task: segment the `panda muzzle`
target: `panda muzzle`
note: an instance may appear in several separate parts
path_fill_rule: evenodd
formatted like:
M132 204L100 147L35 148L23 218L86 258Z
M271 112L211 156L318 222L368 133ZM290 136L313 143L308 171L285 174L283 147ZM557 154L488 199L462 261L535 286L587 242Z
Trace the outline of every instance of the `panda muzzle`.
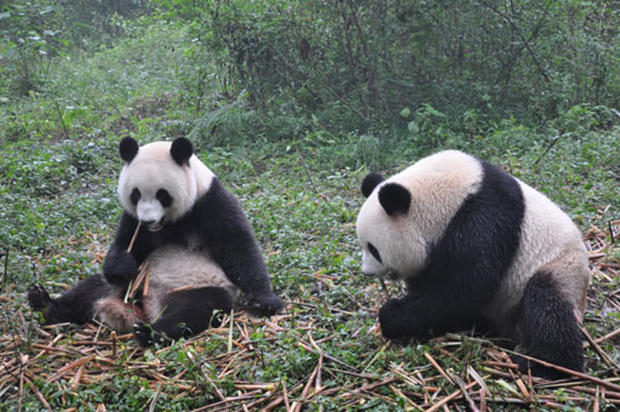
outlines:
M162 229L164 225L164 223L165 217L163 217L158 221L153 220L147 221L141 221L142 225L146 226L149 231L152 232L156 232Z

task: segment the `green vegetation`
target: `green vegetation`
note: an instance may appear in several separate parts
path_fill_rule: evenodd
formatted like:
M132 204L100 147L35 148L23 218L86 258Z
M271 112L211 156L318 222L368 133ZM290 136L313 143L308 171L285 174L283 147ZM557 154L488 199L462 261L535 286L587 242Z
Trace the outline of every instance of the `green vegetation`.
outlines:
M386 297L378 282L361 277L354 222L362 201L358 184L370 169L390 174L429 153L445 148L458 148L495 162L561 204L587 234L587 244L601 256L592 260L594 279L585 320L586 329L596 338L617 330L620 323L619 277L620 173L620 13L616 3L601 1L536 2L520 0L498 9L492 2L366 1L206 1L202 7L180 0L110 2L31 0L0 5L0 262L2 313L0 317L0 404L10 410L68 409L95 410L101 403L109 410L188 410L229 399L228 408L309 405L309 409L405 409L435 403L475 380L470 368L489 386L485 401L494 409L532 406L538 409L612 407L601 386L585 381L586 390L529 382L492 363L502 359L498 341L451 335L422 345L388 346L375 329L377 309ZM286 313L269 321L236 314L231 338L227 325L163 349L140 350L129 336L114 337L106 328L65 326L42 330L25 302L24 290L37 281L58 292L99 270L121 209L116 198L116 180L120 166L116 143L128 133L142 143L188 135L202 159L240 199L265 254L276 291L289 302ZM620 355L617 337L602 340L601 349L611 357L611 366L591 349L587 349L587 372L618 386ZM425 352L453 377L450 381L438 373ZM480 387L474 386L472 403L480 405ZM532 398L524 396L518 382L525 385ZM398 294L398 285L389 285L389 294ZM468 399L455 399L465 410Z

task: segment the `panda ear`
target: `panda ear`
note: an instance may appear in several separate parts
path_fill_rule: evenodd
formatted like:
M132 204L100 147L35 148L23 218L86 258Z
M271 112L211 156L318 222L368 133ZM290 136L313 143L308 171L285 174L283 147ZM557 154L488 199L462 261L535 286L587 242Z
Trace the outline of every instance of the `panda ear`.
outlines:
M381 204L388 215L391 216L398 214L405 214L408 212L411 202L411 193L404 187L397 183L387 183L380 188L378 195L380 204Z
M193 153L193 147L191 142L187 138L183 137L179 137L173 141L170 149L171 155L177 164L181 166L189 160Z
M361 186L361 191L365 198L367 198L378 184L386 179L380 174L375 172L370 172L372 173L367 174L363 180Z
M119 152L121 157L126 163L130 163L134 158L138 152L139 146L137 142L133 138L129 137L124 137L119 143Z

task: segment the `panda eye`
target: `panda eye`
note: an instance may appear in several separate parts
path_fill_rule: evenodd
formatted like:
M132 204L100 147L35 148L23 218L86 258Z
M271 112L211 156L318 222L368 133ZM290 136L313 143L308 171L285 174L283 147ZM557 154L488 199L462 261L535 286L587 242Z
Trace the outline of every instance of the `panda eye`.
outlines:
M141 195L140 191L136 188L135 187L131 193L130 198L131 202L135 205L137 204L141 197Z
M368 244L368 249L369 251L372 255L378 262L382 263L382 260L380 255L378 251L373 244L369 243Z
M156 197L162 205L164 207L169 207L172 203L173 199L165 189L159 189L156 194Z

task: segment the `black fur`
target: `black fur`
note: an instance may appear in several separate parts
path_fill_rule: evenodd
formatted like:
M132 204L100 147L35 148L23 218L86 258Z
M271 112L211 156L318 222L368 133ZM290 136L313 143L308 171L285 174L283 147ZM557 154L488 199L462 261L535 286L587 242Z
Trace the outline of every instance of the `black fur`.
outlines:
M223 313L229 313L232 307L232 297L225 289L217 287L205 287L174 292L167 295L163 302L164 309L159 319L150 325L139 323L134 326L134 336L143 347L155 342L161 342L167 338L174 339L195 335L206 329L211 325L219 327L219 319L213 316L215 310L219 310Z
M126 252L139 221L124 211L121 216L115 239L106 256L103 267L103 273L107 281L113 284L126 285L137 275L137 268L146 258L155 246L152 241L151 234L145 226L141 226L132 249L131 253Z
M130 163L134 158L139 151L139 147L137 142L133 138L129 137L124 137L119 144L119 152L121 157L126 163Z
M367 198L378 184L386 179L380 174L375 172L370 172L372 173L367 174L363 180L361 186L361 191L364 197Z
M380 204L382 205L388 215L392 216L398 214L405 214L408 212L411 202L411 193L404 187L397 183L387 183L380 188L378 195Z
M525 207L523 195L517 181L497 167L481 160L483 171L483 181L478 192L468 196L449 224L441 239L435 245L428 245L429 253L425 267L417 276L408 280L408 292L403 298L390 300L381 308L379 316L384 337L399 339L412 337L422 339L434 334L439 334L469 325L475 320L477 312L493 297L517 253Z
M518 328L524 336L524 343L527 347L531 356L578 371L583 371L583 356L582 335L571 306L565 298L561 296L557 283L552 277L550 273L538 272L531 278L526 287L519 310ZM529 362L524 358L515 357L515 360L519 365L522 372L527 372L528 367L534 375L552 378L566 377L564 374L554 369L545 367L535 362Z
M255 313L259 315L272 315L283 307L283 302L271 290L270 282L262 255L255 241L251 227L237 201L221 184L214 176L210 190L196 202L191 212L176 222L169 223L157 232L149 232L145 227L141 227L130 255L126 251L138 220L123 212L115 240L110 248L104 264L104 274L111 283L125 284L136 275L136 269L148 255L152 251L157 247L172 243L187 245L189 239L198 236L205 252L210 254L231 281L243 291L249 300Z
M33 310L41 312L44 316L46 324L53 324L57 323L70 322L78 324L83 324L93 319L94 313L93 305L95 301L103 297L113 295L117 291L100 275L97 275L81 280L72 288L65 292L56 299L52 299L41 285L35 285L29 289L27 296L30 306Z
M43 312L47 323L71 322L82 323L89 321L94 315L94 303L101 298L115 296L120 298L129 283L137 274L137 268L156 248L171 244L196 248L195 239L199 240L198 247L219 265L231 281L245 293L252 312L259 315L272 315L283 307L283 301L272 292L265 264L249 223L235 197L225 190L215 176L208 191L198 200L187 214L176 222L168 222L159 232L151 232L144 226L140 227L131 252L126 251L138 224L138 220L126 212L122 213L114 242L110 247L103 266L103 274L80 281L76 286L63 294L57 299L52 299L43 288L37 285L29 290L28 297L32 309ZM161 317L151 325L138 324L135 329L137 339L144 344L158 340L165 335L174 339L188 332L197 333L208 327L215 309L229 311L232 305L232 298L226 289L212 287L173 293L166 297L165 310ZM171 155L179 165L186 164L194 151L188 139L180 138L174 141L171 147ZM133 160L139 149L134 139L127 137L119 143L120 156L128 163ZM172 201L160 190L156 196L164 206Z
M179 137L172 142L170 151L172 157L178 165L182 166L183 164L187 163L189 159L193 153L193 148L192 144L188 139L183 137Z

